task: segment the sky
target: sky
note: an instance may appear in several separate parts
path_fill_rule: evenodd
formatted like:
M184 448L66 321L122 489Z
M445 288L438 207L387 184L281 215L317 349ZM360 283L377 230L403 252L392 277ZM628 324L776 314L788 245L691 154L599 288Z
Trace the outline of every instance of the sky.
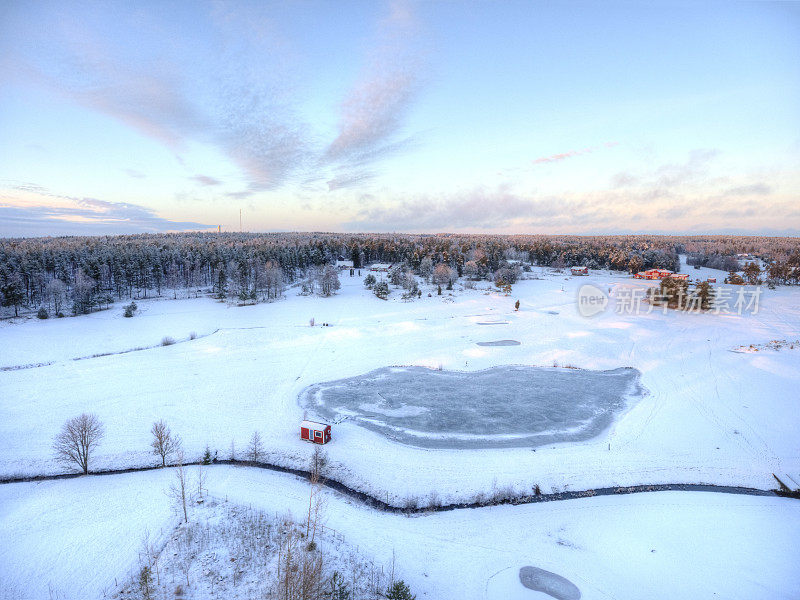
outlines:
M492 1L96 2L0 0L0 236L89 235L191 230L546 233L557 234L655 233L728 233L800 236L800 2L533 2Z

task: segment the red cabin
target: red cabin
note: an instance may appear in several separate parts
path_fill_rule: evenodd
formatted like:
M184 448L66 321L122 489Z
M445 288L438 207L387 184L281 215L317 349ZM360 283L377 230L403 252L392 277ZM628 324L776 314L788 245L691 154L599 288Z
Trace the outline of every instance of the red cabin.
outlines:
M327 424L305 420L301 422L300 431L300 438L305 441L320 444L324 444L331 441L331 426Z

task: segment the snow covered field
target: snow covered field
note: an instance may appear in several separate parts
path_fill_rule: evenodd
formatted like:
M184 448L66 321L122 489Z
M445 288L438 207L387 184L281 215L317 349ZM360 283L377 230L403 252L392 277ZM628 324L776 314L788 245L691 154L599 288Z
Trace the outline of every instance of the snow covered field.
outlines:
M662 598L790 599L800 596L796 542L800 534L800 511L795 500L722 494L668 492L592 498L542 504L469 509L409 517L376 512L325 490L328 501L324 523L374 561L389 567L394 551L398 576L410 584L417 597L440 600L487 599L521 600L546 597L521 586L519 568L531 566L560 575L578 587L584 600L619 598L657 599ZM0 486L0 575L3 599L54 598L69 600L100 598L137 567L144 531L154 540L169 533L176 521L164 492L172 478L172 469L161 471ZM293 476L249 468L214 466L206 468L208 490L213 497L279 514L289 511L301 520L308 502L308 483Z
M65 420L84 411L96 412L107 428L93 468L154 464L156 458L148 453L151 422L162 418L182 436L189 455L198 458L207 443L224 459L233 444L240 454L253 430L260 430L271 460L294 466L305 465L310 448L298 439L298 424L304 414L296 399L303 389L315 383L356 376L394 364L471 371L502 365L568 365L590 369L637 368L648 394L599 437L582 442L529 449L432 450L401 445L351 423L337 425L328 451L345 483L400 504L408 497L436 494L444 501L467 500L496 486L526 493L537 483L543 491L666 482L711 483L774 488L772 473L800 477L800 419L796 391L800 374L795 351L746 354L731 352L735 347L777 339L796 339L800 333L800 289L763 290L758 314L728 315L678 313L616 314L612 309L587 319L576 312L577 289L587 281L605 289L619 283L642 286L650 284L607 273L577 277L536 270L539 279L518 282L511 296L472 289L403 303L396 291L387 302L376 299L357 278L343 277L343 289L333 298L298 297L292 289L281 302L236 308L207 299L141 301L142 314L125 320L119 307L85 317L0 324L0 368L55 361L48 366L0 371L0 435L7 445L0 459L0 476L62 471L51 459L51 440ZM519 346L477 346L478 341L518 339ZM149 349L82 360L74 358L155 345ZM166 348L157 345L165 335L180 341ZM311 317L331 327L309 327Z
M85 411L95 412L107 428L92 469L156 464L149 450L151 424L161 418L182 438L190 459L199 457L207 445L222 458L242 454L252 431L260 430L270 462L305 468L312 448L298 439L301 391L316 384L355 377L391 366L425 367L464 378L465 391L474 372L513 365L546 367L545 371L638 369L646 393L592 439L524 448L433 449L408 446L347 421L333 427L330 476L393 504L467 501L496 492L528 494L537 484L543 492L656 483L709 483L774 489L772 474L800 482L799 354L791 345L770 342L800 338L800 289L784 287L763 292L757 314L690 314L657 310L644 314L617 314L612 307L589 319L577 314L578 288L589 282L601 290L652 285L608 272L579 278L536 268L534 278L517 283L511 296L478 289L402 302L397 291L385 303L363 288L360 278L343 277L343 289L333 298L298 297L292 289L281 302L236 308L207 299L140 301L141 314L126 320L120 308L75 318L0 323L0 436L6 443L0 459L0 476L63 472L52 459L51 441L65 420ZM410 518L377 512L329 492L326 523L366 556L388 565L394 549L400 574L421 598L543 598L520 584L520 568L544 569L574 583L583 598L792 598L800 596L796 543L800 529L800 502L778 498L673 492L599 497L544 504L459 510ZM173 477L170 470L54 481L0 485L0 578L3 598L100 598L133 572L145 532L159 540L178 523L164 492ZM215 466L208 468L207 486L214 497L274 512L292 511L299 520L308 501L308 484L293 477L256 469ZM770 351L736 352L752 344ZM159 346L166 335L178 343Z

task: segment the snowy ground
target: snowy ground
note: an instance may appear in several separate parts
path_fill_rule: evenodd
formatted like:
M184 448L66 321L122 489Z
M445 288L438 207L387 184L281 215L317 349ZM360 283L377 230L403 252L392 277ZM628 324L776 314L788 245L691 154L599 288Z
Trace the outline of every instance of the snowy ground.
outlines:
M601 435L591 440L529 449L431 450L402 445L349 422L335 426L328 452L344 482L400 505L409 495L424 499L435 493L443 501L468 500L495 487L526 493L537 483L543 491L666 482L711 483L774 488L773 472L800 480L800 412L796 401L800 370L796 351L736 353L734 347L800 337L800 288L781 287L763 292L758 314L687 314L661 310L635 315L608 310L589 319L576 311L577 288L589 282L604 290L621 283L641 287L652 285L620 274L599 273L577 278L536 268L535 279L517 283L511 296L472 289L403 303L395 290L387 303L363 289L361 279L344 276L342 291L333 298L298 297L292 289L281 302L236 308L207 299L141 301L142 314L125 320L120 307L84 317L0 324L0 368L51 362L50 366L0 371L0 436L5 442L0 461L0 476L62 471L51 459L51 440L65 420L84 411L94 411L106 425L106 436L98 450L95 469L155 463L148 451L151 423L162 418L182 437L189 455L198 457L207 443L225 459L233 442L239 456L253 431L260 430L271 459L294 465L305 464L311 448L299 440L298 425L304 413L296 398L308 385L361 375L391 365L409 365L471 372L501 365L573 366L600 370L632 367L641 371L641 384L650 392ZM519 340L519 346L477 346L478 341ZM75 358L156 345L149 349L82 360ZM180 341L169 347L156 346L165 335ZM331 327L308 327L311 317Z
M639 371L623 368L605 371L515 366L500 366L489 369L469 372L434 370L422 367L386 367L358 377L311 385L300 396L300 405L330 422L338 423L346 419L384 435L395 441L425 448L486 448L539 447L547 444L587 440L597 436L611 424L615 414L636 402L644 392L639 384Z
M789 599L799 597L797 540L800 535L800 504L795 500L707 493L668 492L592 498L542 504L459 510L410 518L377 512L325 490L328 501L324 522L349 544L388 569L395 553L397 577L407 581L420 600L502 599L506 600L547 598L523 587L519 577L520 568L530 566L557 574L576 585L584 600L620 598L658 599L663 598ZM177 520L164 493L174 474L169 470L44 482L0 485L0 598L58 598L64 600L101 598L136 569L145 531L153 542L170 534ZM300 521L308 501L308 483L292 476L250 468L215 466L206 468L208 492L216 498L278 514L290 511Z

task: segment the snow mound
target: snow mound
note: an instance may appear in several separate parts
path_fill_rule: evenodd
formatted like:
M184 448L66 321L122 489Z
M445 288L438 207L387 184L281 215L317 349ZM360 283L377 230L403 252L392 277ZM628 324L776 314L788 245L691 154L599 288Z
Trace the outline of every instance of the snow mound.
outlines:
M523 566L519 572L519 577L521 584L527 588L547 594L558 600L579 600L581 596L580 590L571 582L563 577L554 573L538 568L530 566Z

